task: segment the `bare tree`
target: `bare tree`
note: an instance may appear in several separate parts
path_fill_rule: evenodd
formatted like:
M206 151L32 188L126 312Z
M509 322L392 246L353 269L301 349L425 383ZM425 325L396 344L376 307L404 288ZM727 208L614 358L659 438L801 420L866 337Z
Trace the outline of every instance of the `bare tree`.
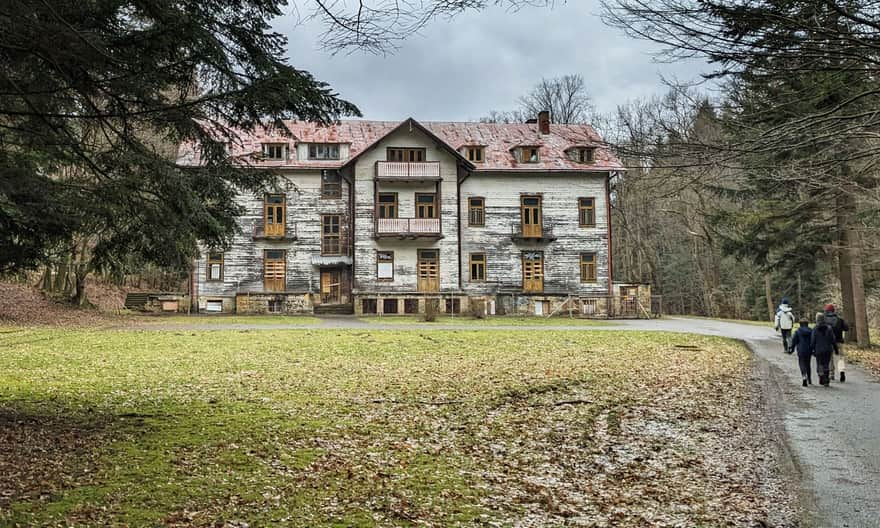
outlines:
M550 110L552 122L562 124L587 123L594 112L591 98L582 75L576 74L570 74L550 79L543 78L532 90L529 94L520 98L519 103L523 113L531 117L536 117L540 111Z

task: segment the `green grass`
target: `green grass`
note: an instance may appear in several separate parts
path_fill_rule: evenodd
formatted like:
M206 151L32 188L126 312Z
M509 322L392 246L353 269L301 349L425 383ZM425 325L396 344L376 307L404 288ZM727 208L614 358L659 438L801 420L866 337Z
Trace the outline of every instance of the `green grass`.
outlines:
M195 315L141 316L136 320L150 324L210 325L288 325L292 326L320 324L321 320L316 317L304 315L300 316L272 315L217 315Z
M748 431L738 425L749 399L737 395L736 373L746 373L750 355L739 344L717 338L648 333L497 331L286 330L238 331L63 330L0 328L0 489L12 490L0 497L0 526L220 526L243 521L252 526L509 526L526 517L543 526L562 526L571 515L630 526L642 525L645 514L672 524L716 526L736 515L730 511L750 488L734 478L738 470L751 476L752 466L731 460L724 480L716 483L717 468L706 459L728 452L712 444ZM705 457L694 449L708 445Z
M452 317L447 315L438 316L436 321L429 323L424 321L422 315L386 315L382 316L361 316L359 320L376 324L420 324L428 328L432 325L442 325L446 324L484 326L605 326L609 324L607 321L562 317L550 317L493 316L482 319L478 319L465 315Z

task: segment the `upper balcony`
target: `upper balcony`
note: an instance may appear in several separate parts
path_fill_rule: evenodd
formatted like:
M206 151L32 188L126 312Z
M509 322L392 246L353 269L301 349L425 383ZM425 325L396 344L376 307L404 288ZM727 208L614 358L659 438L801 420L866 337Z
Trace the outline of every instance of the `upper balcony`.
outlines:
M379 161L376 164L376 181L403 182L437 181L441 180L440 165L439 161L423 162L401 162Z
M296 225L287 226L283 224L267 224L263 222L255 222L251 235L252 240L262 240L288 242L298 240Z
M404 239L427 238L442 238L440 218L381 218L376 220L375 229L375 238L393 238Z
M550 225L534 224L523 225L522 223L517 223L511 227L511 237L514 242L551 242L557 240L557 236L555 236Z

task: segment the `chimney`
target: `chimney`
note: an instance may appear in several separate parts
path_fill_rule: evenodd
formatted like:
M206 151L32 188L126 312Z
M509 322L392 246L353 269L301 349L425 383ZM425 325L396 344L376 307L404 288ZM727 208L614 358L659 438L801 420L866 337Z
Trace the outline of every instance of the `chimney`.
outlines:
M550 133L550 112L545 110L538 113L538 125L539 131L542 135L546 135Z

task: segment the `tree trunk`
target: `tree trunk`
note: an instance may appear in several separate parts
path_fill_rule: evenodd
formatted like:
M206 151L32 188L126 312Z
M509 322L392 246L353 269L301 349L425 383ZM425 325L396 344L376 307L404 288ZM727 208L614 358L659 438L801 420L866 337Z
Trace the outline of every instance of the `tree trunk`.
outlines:
M85 290L85 284L88 273L84 266L82 267L77 267L74 272L75 281L73 294L71 298L72 304L78 307L85 306L88 302Z
M870 342L864 286L861 247L861 238L858 231L850 223L844 230L844 246L841 253L847 255L846 259L850 262L850 268L849 277L851 281L852 318L843 317L851 327L846 341L852 341L854 337L859 347L866 348L870 346Z
M765 297L766 299L769 317L771 321L775 320L775 308L774 303L772 299L771 280L769 273L765 273L764 277Z
M853 255L851 245L848 239L848 219L853 212L854 204L845 190L837 197L837 225L838 231L837 236L838 274L841 293L842 311L844 320L851 325L851 331L846 333L845 341L851 342L856 340L856 324L853 294Z

